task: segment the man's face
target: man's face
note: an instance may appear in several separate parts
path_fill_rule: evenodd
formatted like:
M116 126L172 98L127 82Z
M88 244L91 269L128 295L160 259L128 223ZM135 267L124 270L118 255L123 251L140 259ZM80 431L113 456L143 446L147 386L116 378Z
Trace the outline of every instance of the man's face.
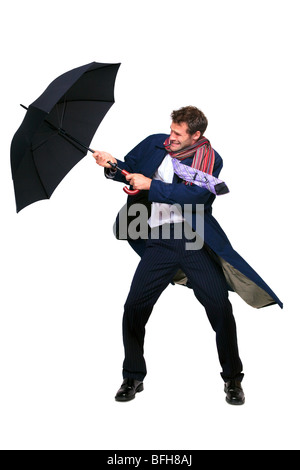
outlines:
M172 122L171 126L170 141L170 149L173 153L181 150L192 145L199 139L201 135L200 131L198 131L192 135L188 133L188 125L183 122L179 124Z

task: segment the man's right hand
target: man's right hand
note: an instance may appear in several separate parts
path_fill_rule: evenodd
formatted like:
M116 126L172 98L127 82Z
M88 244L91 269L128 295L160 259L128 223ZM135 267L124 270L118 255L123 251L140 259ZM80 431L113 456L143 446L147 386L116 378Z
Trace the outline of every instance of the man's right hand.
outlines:
M93 157L94 157L97 164L103 167L109 168L113 168L112 167L108 162L109 161L113 163L117 163L117 160L108 153L106 152L96 151L93 153Z

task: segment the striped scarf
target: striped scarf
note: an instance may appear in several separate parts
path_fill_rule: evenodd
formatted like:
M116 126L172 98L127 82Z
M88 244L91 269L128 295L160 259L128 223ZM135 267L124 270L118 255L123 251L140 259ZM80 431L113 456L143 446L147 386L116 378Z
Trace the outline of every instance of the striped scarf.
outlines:
M200 138L196 143L180 151L176 152L172 152L170 149L170 137L163 143L170 156L177 159L181 161L189 157L194 156L193 161L191 167L209 174L212 174L215 160L215 154L213 149L210 144L209 140L204 137Z

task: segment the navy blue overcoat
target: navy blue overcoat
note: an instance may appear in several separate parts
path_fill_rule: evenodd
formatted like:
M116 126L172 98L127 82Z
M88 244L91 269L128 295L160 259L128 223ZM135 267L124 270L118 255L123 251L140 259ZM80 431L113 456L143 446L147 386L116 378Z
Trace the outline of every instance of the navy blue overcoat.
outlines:
M188 205L193 208L192 213L196 214L196 205L204 204L204 243L212 257L221 265L226 278L229 290L237 292L245 302L254 307L259 308L274 304L278 304L282 308L283 304L261 277L253 269L233 248L229 240L220 225L212 215L212 204L215 199L215 195L205 189L195 185L184 185L178 176L174 175L173 183L168 183L158 180L152 180L150 191L144 191L148 203L157 202L170 204ZM127 154L123 161L118 160L118 167L132 173L140 173L147 177L152 178L167 153L163 144L168 136L167 134L155 134L146 138ZM215 161L213 175L218 178L223 165L222 158L215 150ZM141 240L134 241L130 240L130 244L137 252L141 254ZM112 179L128 184L124 176L118 171ZM193 217L191 221L193 229L197 231L197 225ZM192 157L185 160L183 164L192 165ZM133 203L135 196L129 196L127 204ZM109 171L105 169L105 176L111 177Z

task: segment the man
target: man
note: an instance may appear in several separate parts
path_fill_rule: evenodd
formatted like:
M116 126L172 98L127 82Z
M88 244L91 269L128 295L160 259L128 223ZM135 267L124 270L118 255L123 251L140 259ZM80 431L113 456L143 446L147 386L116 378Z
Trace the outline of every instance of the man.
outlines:
M185 165L212 175L218 177L223 164L220 156L211 146L209 142L203 135L207 126L207 118L197 107L187 106L171 113L172 122L170 135L158 134L150 136L135 147L122 162L106 152L95 151L94 156L97 164L104 167L106 176L116 181L130 183L131 187L141 191L138 201L134 196L129 196L126 211L135 201L142 202L149 210L149 221L150 231L148 240L138 239L129 236L129 243L141 257L124 307L123 328L123 336L125 355L123 366L123 382L115 398L118 401L128 401L134 399L137 392L143 391L143 382L147 372L144 351L145 326L156 302L163 291L171 282L181 277L185 278L187 286L193 289L195 296L204 307L215 334L219 359L222 369L221 375L225 384L226 401L233 405L244 405L245 397L241 383L244 375L242 363L239 356L236 327L231 304L228 298L228 289L238 292L246 302L257 308L276 303L282 307L282 303L260 277L233 249L225 234L212 215L212 204L216 196L206 189L187 182L173 172L173 159L178 160ZM201 233L196 221L200 208L204 209L204 241L195 244L194 249L187 249L188 236L183 228L188 218L197 239ZM112 169L111 163L128 172L126 178L119 172ZM120 229L120 212L116 225L117 236Z

